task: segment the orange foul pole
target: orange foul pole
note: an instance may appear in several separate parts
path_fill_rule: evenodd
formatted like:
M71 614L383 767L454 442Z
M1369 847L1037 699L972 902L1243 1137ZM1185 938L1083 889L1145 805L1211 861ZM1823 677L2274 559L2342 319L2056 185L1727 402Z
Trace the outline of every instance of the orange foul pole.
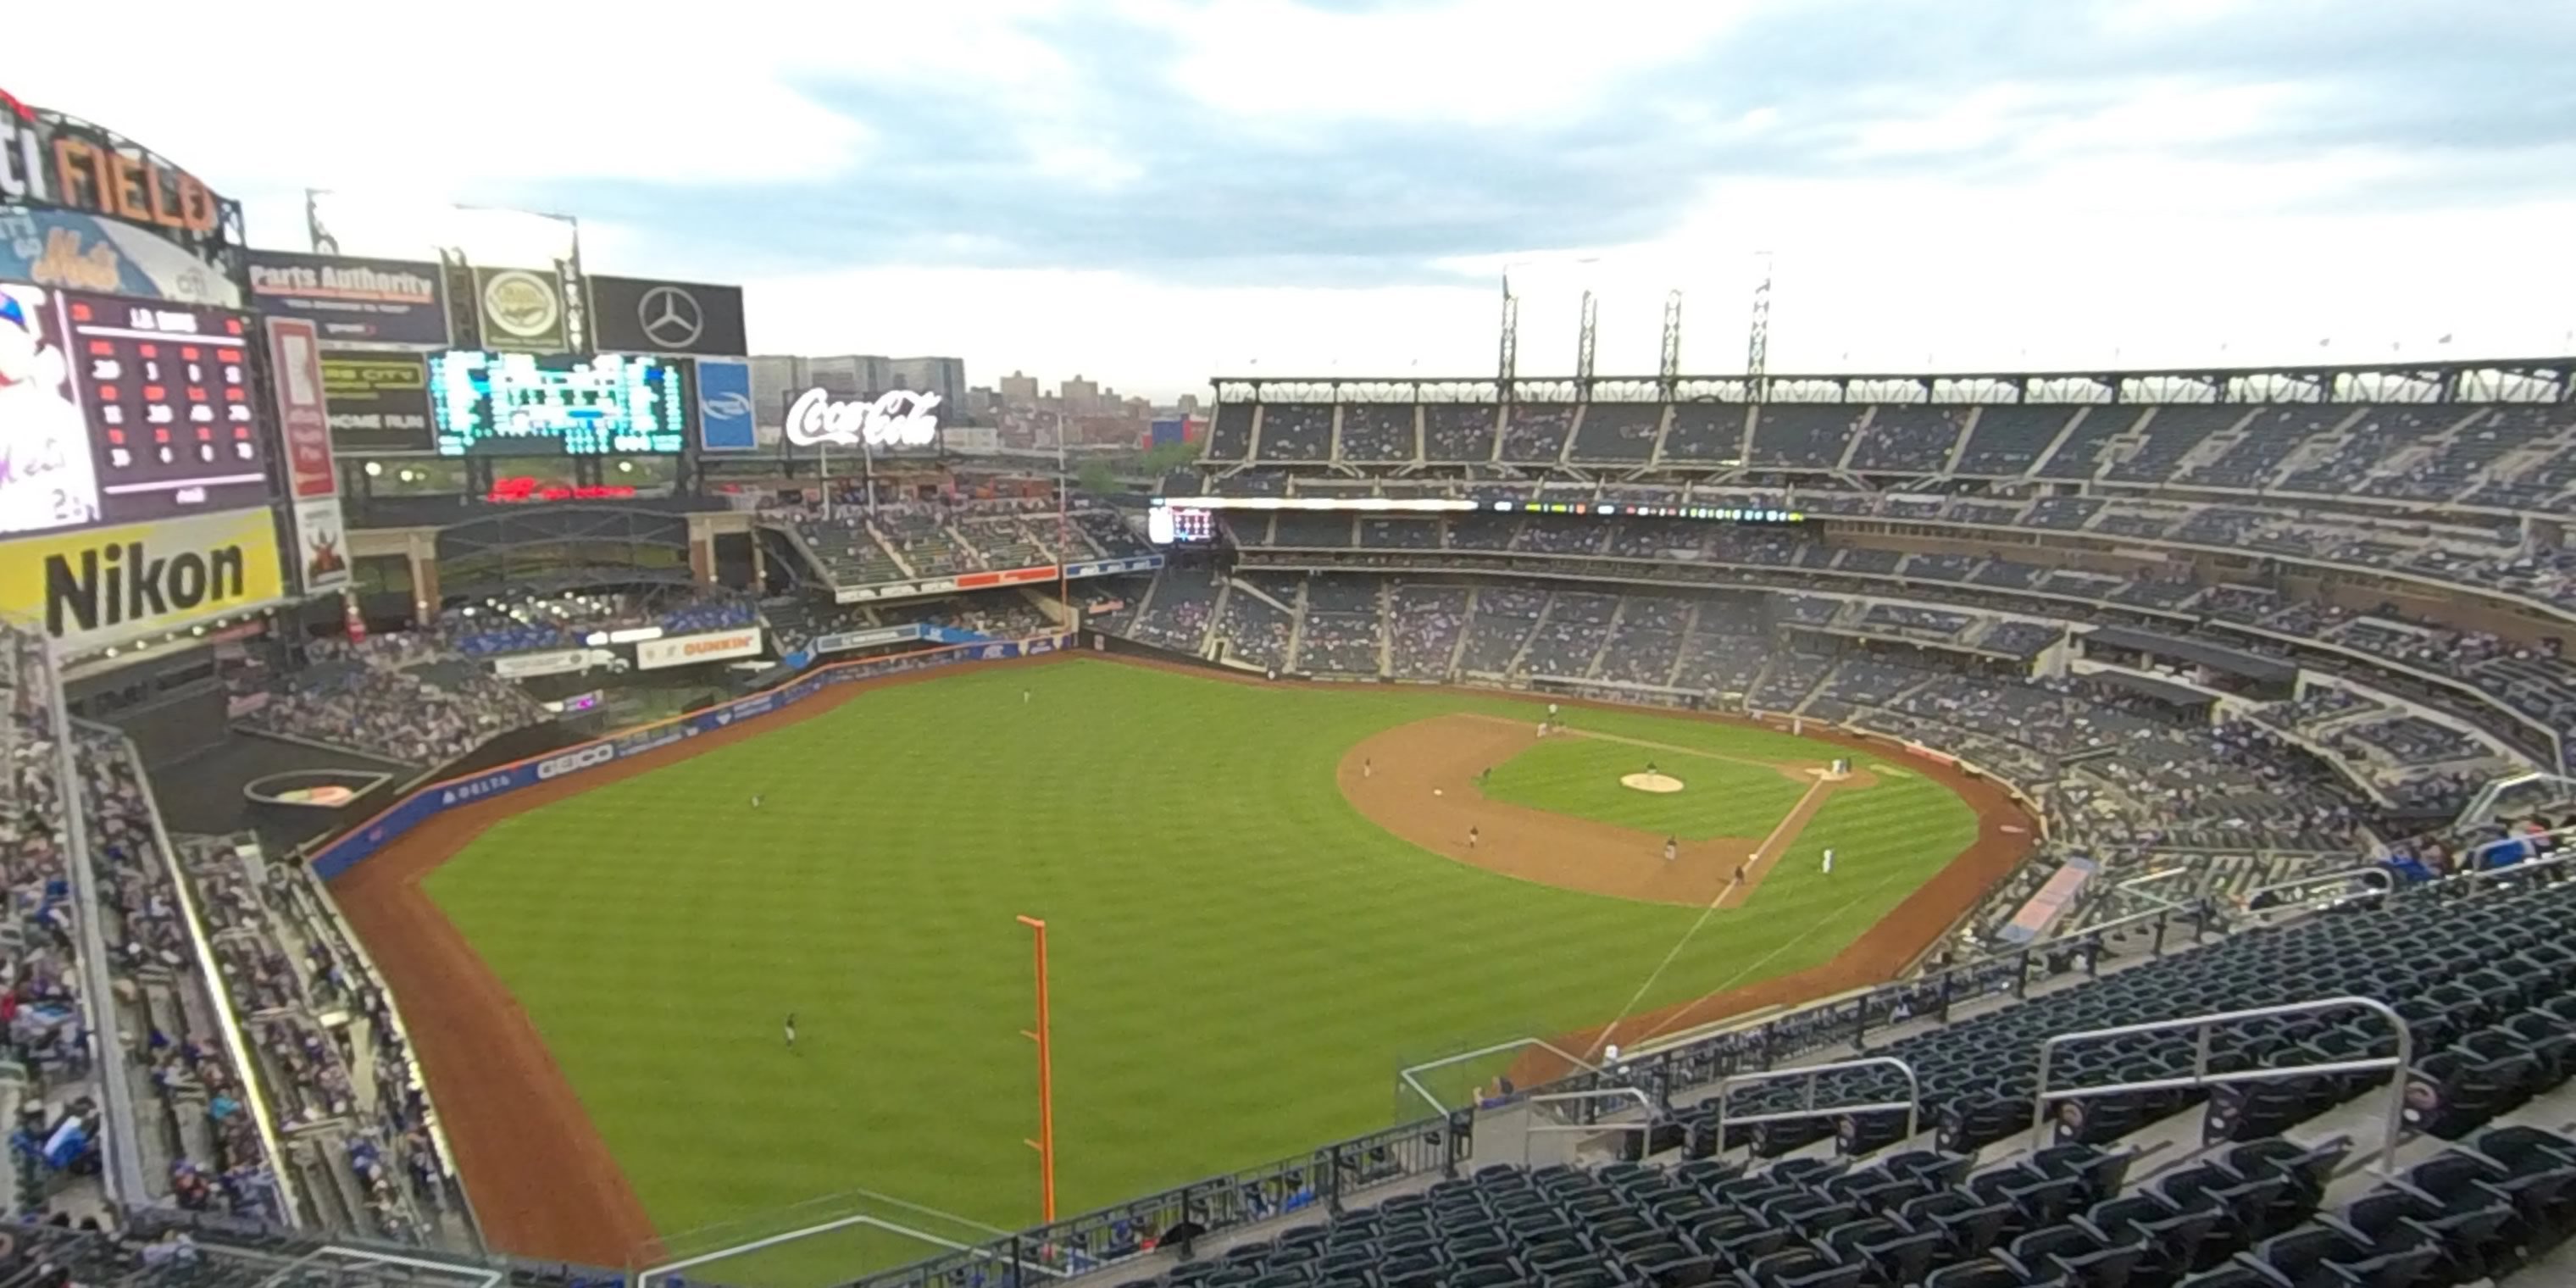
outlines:
M1034 934L1036 1030L1022 1032L1036 1044L1038 1066L1039 1138L1025 1142L1040 1154L1043 1221L1052 1224L1056 1218L1056 1184L1051 1056L1051 1025L1048 990L1047 927L1043 920L1023 915L1017 917L1019 923L1030 928Z

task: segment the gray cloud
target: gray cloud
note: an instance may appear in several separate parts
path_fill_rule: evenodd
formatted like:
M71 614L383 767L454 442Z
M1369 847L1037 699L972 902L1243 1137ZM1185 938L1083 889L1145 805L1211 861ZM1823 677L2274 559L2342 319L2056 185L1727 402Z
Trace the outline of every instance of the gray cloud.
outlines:
M819 101L871 126L886 146L861 172L821 183L721 189L630 182L508 194L514 199L620 221L738 273L877 265L1116 269L1197 284L1377 285L1438 279L1434 259L1633 241L1669 230L1709 180L1928 176L1969 183L2024 179L2061 160L2029 150L2035 131L2117 106L2150 83L2180 80L2205 88L2295 85L2301 109L2174 155L2224 161L2281 161L2335 149L2373 149L2403 160L2395 177L2331 197L2340 208L2469 205L2569 192L2566 167L2531 164L2532 157L2576 142L2576 9L2496 0L2357 6L2312 0L2269 0L2213 18L2108 35L2101 4L2012 0L1810 0L1764 13L1692 62L1637 79L1591 111L1533 125L1368 122L1256 132L1198 105L1153 76L1176 54L1159 32L1112 22L1059 22L1040 31L1080 72L1084 88L1064 126L1136 169L1135 181L1104 190L1040 176L1019 149L1020 125L975 84L921 98L836 82L809 87ZM1853 145L1872 126L1926 117L1999 84L2025 97L1998 137L1938 155L1862 158ZM1751 135L1724 125L1760 108L1774 123ZM1410 7L1335 0L1341 11Z

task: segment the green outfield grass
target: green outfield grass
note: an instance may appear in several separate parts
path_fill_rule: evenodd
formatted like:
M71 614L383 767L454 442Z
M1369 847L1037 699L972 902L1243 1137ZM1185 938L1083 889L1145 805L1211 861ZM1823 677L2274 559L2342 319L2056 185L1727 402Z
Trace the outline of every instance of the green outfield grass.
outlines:
M524 1004L662 1231L775 1220L780 1208L860 1188L1004 1228L1036 1219L1033 1088L1029 938L1014 914L1042 916L1052 925L1061 1205L1068 1214L1387 1125L1397 1067L1493 1042L1612 1019L1700 912L1571 893L1486 874L1400 842L1354 812L1334 785L1338 757L1374 731L1451 711L1530 715L1523 703L1383 688L1252 687L1085 659L1041 667L976 670L863 695L835 711L499 822L427 881L427 889ZM1884 914L1974 838L1967 806L1921 776L1897 773L1830 800L1798 847L1838 846L1833 879L1795 862L1691 941L1640 1006L1655 1006L1821 963ZM1689 754L1817 762L1835 753L1821 743L1690 719L1581 710L1578 727L1671 749L1553 738L1495 770L1498 795L1650 829L1762 836L1801 790L1776 770ZM735 1283L820 1284L852 1275L852 1259L901 1260L935 1251L865 1229L699 1272ZM1654 808L1713 810L1695 821L1637 822L1618 813L1655 800L1614 783L1649 758L1695 787ZM791 1055L779 1030L792 1011L803 1039Z

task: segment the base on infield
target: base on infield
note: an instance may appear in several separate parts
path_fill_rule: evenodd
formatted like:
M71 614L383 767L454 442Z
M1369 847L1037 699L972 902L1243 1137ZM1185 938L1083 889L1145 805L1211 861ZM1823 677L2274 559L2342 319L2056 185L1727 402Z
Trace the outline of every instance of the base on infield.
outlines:
M1685 785L1681 780L1662 773L1633 773L1622 776L1621 781L1622 786L1639 791L1657 794L1668 794L1682 791Z

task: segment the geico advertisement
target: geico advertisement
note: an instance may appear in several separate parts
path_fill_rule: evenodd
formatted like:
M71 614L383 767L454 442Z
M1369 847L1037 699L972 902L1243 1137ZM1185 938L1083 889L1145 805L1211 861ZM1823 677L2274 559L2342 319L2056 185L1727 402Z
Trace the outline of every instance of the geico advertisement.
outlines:
M756 656L762 651L762 634L758 627L738 630L668 638L640 643L636 646L636 664L639 669L653 669L733 658Z
M0 613L38 623L67 649L84 650L163 633L225 614L265 605L284 594L274 522L267 510L247 510L15 540L0 545Z

